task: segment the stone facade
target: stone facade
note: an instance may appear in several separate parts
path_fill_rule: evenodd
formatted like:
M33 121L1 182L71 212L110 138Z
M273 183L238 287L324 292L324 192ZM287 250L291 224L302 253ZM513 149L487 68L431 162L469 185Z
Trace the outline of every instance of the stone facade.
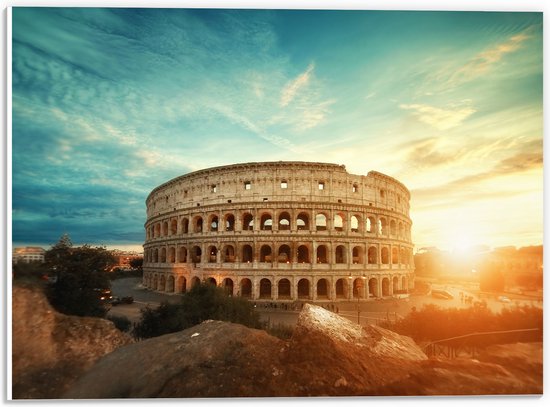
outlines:
M202 280L224 287L230 294L249 298L256 301L291 301L300 300L317 301L366 300L408 292L414 286L414 268L409 211L410 193L404 185L389 176L373 171L365 175L349 174L343 165L303 162L261 162L230 165L200 170L173 179L154 189L147 198L146 240L144 246L144 286L162 292L181 293Z

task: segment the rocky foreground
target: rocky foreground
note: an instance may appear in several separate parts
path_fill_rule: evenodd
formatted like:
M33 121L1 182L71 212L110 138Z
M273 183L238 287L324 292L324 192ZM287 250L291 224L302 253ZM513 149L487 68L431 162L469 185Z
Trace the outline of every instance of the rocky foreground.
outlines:
M123 398L250 397L353 396L400 395L542 394L542 343L491 346L477 359L449 359L428 358L412 339L372 325L363 328L320 307L307 304L300 315L292 338L285 342L262 331L227 322L209 321L183 331L134 343L106 320L70 317L55 313L38 293L14 288L13 369L13 398L72 398L76 399ZM32 309L14 298L32 295ZM55 379L48 379L54 373Z

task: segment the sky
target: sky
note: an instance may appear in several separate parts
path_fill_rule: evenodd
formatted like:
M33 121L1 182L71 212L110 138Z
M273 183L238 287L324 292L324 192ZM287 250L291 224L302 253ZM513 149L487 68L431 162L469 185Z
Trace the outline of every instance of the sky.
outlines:
M145 200L151 189L177 176L208 167L254 161L316 161L344 164L349 173L365 175L373 169L402 181L411 191L412 238L416 248L431 246L453 251L472 245L521 246L543 244L543 114L542 13L321 10L278 10L50 8L22 8L12 10L12 111L11 154L12 244L50 246L67 232L75 243L139 249L144 240Z

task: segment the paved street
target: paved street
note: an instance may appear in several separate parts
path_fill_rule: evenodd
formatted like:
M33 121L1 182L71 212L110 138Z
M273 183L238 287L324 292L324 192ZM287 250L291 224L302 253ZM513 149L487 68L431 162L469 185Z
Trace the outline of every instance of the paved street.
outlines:
M498 312L504 307L509 307L518 304L532 305L542 307L542 302L530 299L512 299L512 303L502 303L494 297L481 299L475 294L458 285L434 285L433 288L445 289L454 295L454 299L449 300L436 298L429 296L413 295L406 299L387 299L358 303L353 301L349 302L338 302L332 304L333 310L355 322L358 322L358 307L360 312L359 317L362 324L373 323L388 318L392 320L405 316L415 307L419 310L426 304L434 304L443 308L455 308L468 307L472 305L461 300L460 293L473 297L473 301L484 300L492 311ZM140 319L140 310L146 306L155 307L164 301L173 302L179 302L180 295L174 294L170 295L154 292L142 287L140 278L125 278L112 281L112 290L114 297L133 296L135 301L133 304L123 304L112 307L108 314L113 315L127 316L131 321L136 322ZM295 325L299 311L283 310L279 307L270 306L258 302L256 307L261 316L262 320L268 321L273 324ZM327 302L316 304L330 308L331 304Z

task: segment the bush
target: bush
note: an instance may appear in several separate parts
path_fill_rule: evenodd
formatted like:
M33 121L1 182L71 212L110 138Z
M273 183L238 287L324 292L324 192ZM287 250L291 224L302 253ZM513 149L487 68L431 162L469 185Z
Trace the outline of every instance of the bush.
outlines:
M142 315L140 321L135 327L133 333L136 338L149 338L186 329L209 319L234 322L253 328L260 328L261 326L258 315L251 304L245 298L228 296L224 290L209 284L201 284L195 286L188 292L183 295L180 303L174 304L163 302L157 309L146 308L141 310Z
M400 334L412 337L416 342L437 340L475 333L538 328L542 331L543 325L543 309L531 306L517 306L503 309L500 313L494 313L484 305L477 305L464 309L451 308L447 309L440 308L433 304L425 305L420 311L413 310L404 318L386 327Z
M107 319L113 322L116 328L123 332L128 332L130 329L132 324L130 320L127 317L123 316L112 316L112 315L107 317Z

